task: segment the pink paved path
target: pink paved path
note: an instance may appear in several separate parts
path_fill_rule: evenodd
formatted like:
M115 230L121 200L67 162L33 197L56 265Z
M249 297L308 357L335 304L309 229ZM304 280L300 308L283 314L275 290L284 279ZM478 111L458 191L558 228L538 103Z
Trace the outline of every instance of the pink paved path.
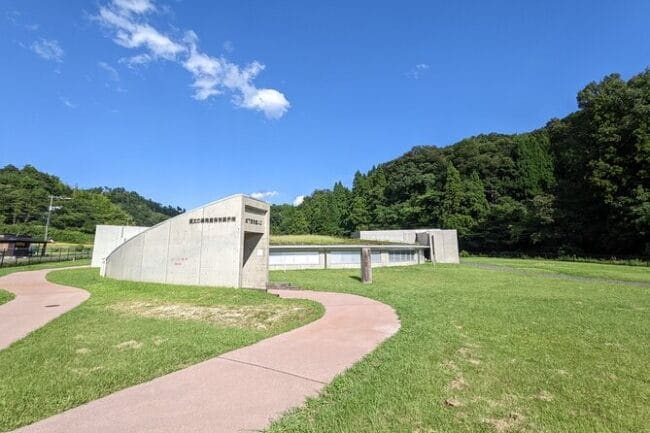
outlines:
M16 272L0 278L0 288L14 293L16 297L10 302L0 305L0 350L5 348L64 313L79 305L89 297L89 293L84 290L54 284L46 281L45 275L52 270L39 270L35 271Z
M400 326L397 316L392 308L379 302L354 295L306 291L278 290L273 292L285 298L311 299L324 305L326 312L322 318L305 326L222 355L187 368L123 390L23 428L15 432L82 433L117 433L248 432L261 430L288 409L301 405L307 397L314 396L335 377L370 352L380 343L395 333Z

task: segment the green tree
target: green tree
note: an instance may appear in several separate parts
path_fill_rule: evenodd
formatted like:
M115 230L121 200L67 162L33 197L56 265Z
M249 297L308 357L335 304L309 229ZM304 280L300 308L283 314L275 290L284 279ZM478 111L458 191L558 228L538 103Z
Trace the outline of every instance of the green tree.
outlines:
M371 217L368 204L369 190L366 176L357 171L354 177L351 199L351 205L346 226L352 231L366 230L370 227Z

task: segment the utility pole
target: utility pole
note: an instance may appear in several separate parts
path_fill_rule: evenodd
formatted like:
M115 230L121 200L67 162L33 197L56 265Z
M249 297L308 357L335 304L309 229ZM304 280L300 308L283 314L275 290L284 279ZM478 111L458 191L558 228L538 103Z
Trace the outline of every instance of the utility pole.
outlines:
M41 256L45 255L46 247L48 240L49 227L51 218L51 214L54 209L55 211L54 205L53 207L53 202L55 198L61 200L71 200L70 197L59 196L49 195L49 203L47 216L45 228L44 241L43 247L41 251ZM60 207L56 207L57 210Z
M53 205L53 201L54 197L55 196L51 195L49 197L49 203L47 216L46 225L45 227L44 242L48 242L48 234L50 221L51 217L51 213Z

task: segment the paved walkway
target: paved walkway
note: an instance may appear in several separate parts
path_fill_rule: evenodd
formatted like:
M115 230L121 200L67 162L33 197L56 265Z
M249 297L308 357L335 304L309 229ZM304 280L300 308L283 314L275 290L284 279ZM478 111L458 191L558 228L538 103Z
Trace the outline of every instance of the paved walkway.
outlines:
M355 295L289 290L272 291L285 298L311 299L325 305L326 311L322 318L305 326L222 355L168 375L123 390L18 430L16 432L78 433L115 432L161 433L208 432L249 432L262 430L288 409L301 405L307 397L314 396L335 377L370 352L380 343L395 333L400 326L397 316L392 308L379 302Z
M39 328L64 313L79 305L89 297L89 293L80 289L58 285L46 281L45 275L52 270L40 270L36 271L24 271L16 272L0 278L0 288L13 293L17 296L7 303L0 305L0 351L14 342L23 338L31 332Z

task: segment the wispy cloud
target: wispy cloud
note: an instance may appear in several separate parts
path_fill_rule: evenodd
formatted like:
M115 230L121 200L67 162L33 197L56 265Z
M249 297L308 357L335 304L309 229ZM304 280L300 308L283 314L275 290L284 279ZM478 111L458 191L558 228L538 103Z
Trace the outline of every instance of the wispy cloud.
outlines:
M64 55L64 51L57 40L40 39L39 41L35 41L30 45L30 49L43 59L60 63L63 62Z
M111 81L118 82L120 81L120 77L118 71L113 67L107 63L102 61L98 62L98 67L102 69L106 72L108 76Z
M68 108L72 109L76 109L79 105L74 103L69 99L67 97L61 96L60 95L59 99L62 104Z
M277 196L279 193L276 191L261 191L259 192L254 192L249 195L254 198L260 200L264 200Z
M40 27L40 25L36 23L32 24L29 24L25 25L25 29L29 31L37 31Z
M153 60L151 56L147 54L139 54L137 55L123 58L119 59L119 63L127 65L131 69L147 64Z
M119 72L112 66L106 62L102 61L97 63L99 68L106 72L109 81L105 83L106 87L111 88L116 91L123 93L127 91L122 87Z
M229 53L232 53L234 50L234 45L231 40L226 40L222 45L223 50Z
M12 24L15 25L18 23L18 19L20 18L21 14L21 12L17 10L8 10L4 12L4 18Z
M305 197L304 195L300 195L294 198L293 203L294 206L298 206L302 204L304 201Z
M416 65L410 70L406 73L406 77L413 79L420 79L423 74L428 70L430 69L430 65L423 63L421 63Z
M279 90L268 88L257 88L253 82L257 75L264 70L265 66L255 61L243 67L229 61L223 57L214 57L200 50L198 37L194 31L188 30L181 36L165 33L152 26L147 18L160 9L152 0L112 0L99 8L99 13L96 17L97 21L112 32L113 41L123 47L143 50L136 55L121 61L131 67L162 59L178 63L192 75L193 79L194 98L203 101L228 91L232 96L232 101L236 106L263 112L266 117L276 119L282 117L290 107L290 103Z

